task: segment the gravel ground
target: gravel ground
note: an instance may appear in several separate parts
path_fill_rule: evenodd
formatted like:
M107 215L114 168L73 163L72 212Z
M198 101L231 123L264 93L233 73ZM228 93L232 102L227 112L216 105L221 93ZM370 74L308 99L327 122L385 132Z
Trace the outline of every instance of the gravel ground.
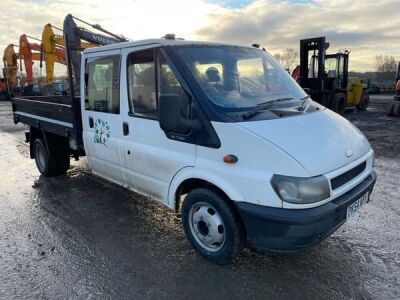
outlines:
M384 115L384 105L391 97L380 96L371 98L371 106L367 112L346 114L367 136L376 152L377 183L370 202L328 239L313 248L297 253L283 255L256 251L249 248L231 265L217 266L203 260L191 249L184 237L179 218L161 205L92 176L87 170L85 159L74 163L67 175L51 179L40 176L33 161L28 158L28 147L23 141L24 126L12 124L11 107L9 103L0 102L0 299L63 299L70 298L87 299L91 298L138 299L267 299L271 298L294 299L314 298L335 299L400 299L400 293L400 128L400 118L390 118Z

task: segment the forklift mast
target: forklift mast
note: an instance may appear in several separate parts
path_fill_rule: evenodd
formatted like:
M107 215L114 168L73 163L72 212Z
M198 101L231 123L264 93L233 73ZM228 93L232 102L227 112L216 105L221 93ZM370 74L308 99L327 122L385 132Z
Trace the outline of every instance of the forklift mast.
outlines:
M300 85L304 88L309 89L312 98L324 105L329 107L333 98L336 93L346 93L348 80L348 63L349 51L345 50L334 54L326 54L326 51L329 47L329 43L327 42L325 37L318 37L314 38L304 39L300 41L300 75L298 79Z
M312 78L323 78L325 75L325 68L324 64L325 58L325 52L329 45L326 41L326 37L318 37L314 38L304 39L300 41L300 86L305 87L312 88L312 86L307 86L311 84L307 80L309 77L309 69L310 63L309 59L311 50L313 52L312 57L317 58L317 65L313 64L312 69ZM315 75L315 69L318 70Z

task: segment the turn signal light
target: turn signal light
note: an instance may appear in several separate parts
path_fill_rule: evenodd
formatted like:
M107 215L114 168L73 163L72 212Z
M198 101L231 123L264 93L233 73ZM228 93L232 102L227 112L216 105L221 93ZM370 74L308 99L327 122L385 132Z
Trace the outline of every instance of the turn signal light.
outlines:
M226 163L233 164L237 162L238 161L238 157L232 154L230 154L225 156L224 155L223 161Z

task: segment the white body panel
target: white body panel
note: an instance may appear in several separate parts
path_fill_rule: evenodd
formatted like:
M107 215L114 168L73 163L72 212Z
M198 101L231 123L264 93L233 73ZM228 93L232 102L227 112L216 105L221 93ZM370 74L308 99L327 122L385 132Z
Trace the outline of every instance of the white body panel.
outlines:
M298 209L318 206L330 201L356 186L371 173L372 168L373 152L364 136L345 119L328 110L272 120L231 123L211 122L221 142L221 147L217 149L200 146L168 139L156 120L135 117L129 114L126 68L126 58L129 53L158 44L168 45L175 42L161 40L151 40L143 42L124 43L84 51L83 60L87 57L107 55L121 51L120 108L120 114L107 114L99 112L86 111L82 99L82 116L84 145L90 166L96 174L143 194L150 196L172 208L175 208L175 193L180 184L187 179L196 178L204 180L220 188L231 200L252 203L272 207ZM275 174L303 177L323 175L330 179L347 171L363 161L367 161L367 167L362 173L331 193L331 197L320 202L302 205L283 203L272 188L269 180ZM94 132L87 121L89 117L104 119L111 127L108 146L94 142ZM238 162L234 164L223 163L223 156L234 153L238 158ZM123 123L128 123L130 134L123 136ZM82 77L80 94L84 95L84 82ZM352 151L351 158L345 155L348 150ZM179 44L192 43L183 41L175 41ZM84 63L82 63L82 74L84 74Z
M364 135L348 121L339 115L327 109L326 110L294 117L263 121L245 122L238 123L243 127L265 139L280 148L298 161L308 172L308 176L317 176L334 170L344 166L364 155L370 150L370 146ZM350 157L345 156L347 150L353 151Z

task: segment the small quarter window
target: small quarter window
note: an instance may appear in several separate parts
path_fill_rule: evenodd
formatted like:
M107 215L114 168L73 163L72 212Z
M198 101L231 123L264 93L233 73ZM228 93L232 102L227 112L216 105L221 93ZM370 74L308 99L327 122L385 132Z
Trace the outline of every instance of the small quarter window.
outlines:
M114 56L109 56L98 58L89 58L86 63L85 78L86 85L85 90L86 97L85 102L85 109L88 110L103 112L108 113L118 114L120 110L119 91L120 55L116 55Z

